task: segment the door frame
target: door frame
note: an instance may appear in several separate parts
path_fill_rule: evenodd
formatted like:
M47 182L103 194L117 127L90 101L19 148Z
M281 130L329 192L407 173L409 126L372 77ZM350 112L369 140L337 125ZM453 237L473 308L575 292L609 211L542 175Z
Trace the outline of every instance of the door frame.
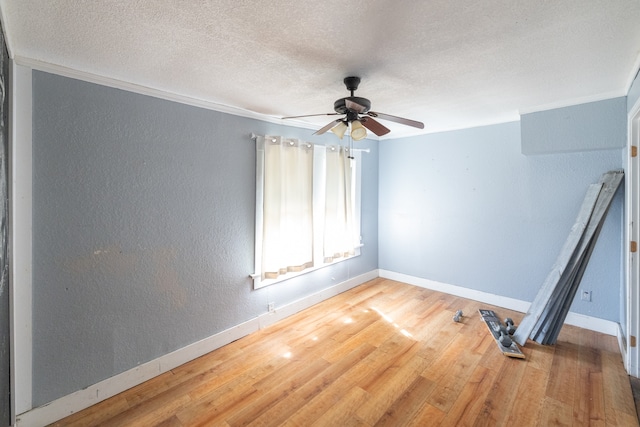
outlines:
M640 98L628 113L628 141L626 155L627 166L625 191L626 209L626 227L624 253L628 254L626 260L626 278L625 282L626 292L626 354L624 358L625 367L630 376L640 377L640 356L637 339L640 335L640 268L638 251L632 252L632 242L639 242L640 238L640 166L639 162L640 156L637 151L640 144Z

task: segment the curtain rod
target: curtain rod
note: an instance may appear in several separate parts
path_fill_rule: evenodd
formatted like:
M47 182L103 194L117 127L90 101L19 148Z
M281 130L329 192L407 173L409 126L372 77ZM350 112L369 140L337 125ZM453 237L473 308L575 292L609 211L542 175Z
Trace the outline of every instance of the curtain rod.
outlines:
M368 153L370 153L370 149L368 148L353 148L354 151L360 151ZM263 136L264 138L264 135L256 135L256 134L252 132L251 135L251 140L257 140L255 139L259 136ZM318 145L322 145L326 146L328 144L315 144Z

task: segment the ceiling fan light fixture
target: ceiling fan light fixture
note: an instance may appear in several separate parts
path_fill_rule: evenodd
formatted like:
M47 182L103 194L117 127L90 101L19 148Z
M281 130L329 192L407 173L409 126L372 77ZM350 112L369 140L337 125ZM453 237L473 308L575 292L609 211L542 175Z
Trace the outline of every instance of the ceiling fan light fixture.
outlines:
M342 139L348 127L343 121L340 121L336 126L331 129L331 131L341 139Z
M359 120L355 120L351 122L351 135L352 139L358 141L364 139L367 135L367 134L366 130L362 124Z

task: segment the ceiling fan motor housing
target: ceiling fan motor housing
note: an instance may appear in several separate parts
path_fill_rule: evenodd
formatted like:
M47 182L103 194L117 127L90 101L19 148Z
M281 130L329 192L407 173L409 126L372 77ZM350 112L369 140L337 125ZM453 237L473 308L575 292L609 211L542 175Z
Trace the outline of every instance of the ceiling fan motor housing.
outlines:
M352 93L350 97L343 98L339 99L334 102L334 110L340 114L347 114L346 121L351 122L354 120L358 120L358 114L362 114L368 112L371 106L371 103L368 99L354 96L354 92L358 87L361 80L358 76L350 76L343 79L346 88ZM346 100L352 101L362 107L356 111L349 109L346 105Z
M339 99L334 102L334 110L340 114L345 114L350 110L346 106L345 100L349 100L359 105L364 108L358 113L365 113L369 111L372 103L368 99L359 97L352 96L348 97Z

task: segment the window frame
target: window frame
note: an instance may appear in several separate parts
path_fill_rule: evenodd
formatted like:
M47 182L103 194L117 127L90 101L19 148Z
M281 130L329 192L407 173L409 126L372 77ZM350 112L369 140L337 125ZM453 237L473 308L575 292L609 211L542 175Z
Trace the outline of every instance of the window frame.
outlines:
M362 152L369 150L359 149L351 149L351 154L355 163L354 177L354 222L360 242L356 245L354 255L347 257L342 257L329 262L324 261L323 251L324 205L325 196L324 177L324 163L326 159L326 151L336 144L312 144L314 152L313 161L313 230L314 234L313 261L313 266L298 272L289 272L272 279L263 279L261 274L262 268L263 228L264 187L265 155L264 146L260 147L255 135L256 145L256 191L255 224L254 273L249 276L253 279L253 289L258 289L278 283L360 256L360 249L363 245L361 230L361 222L362 170L361 166ZM264 139L278 137L267 135ZM289 138L280 137L284 140Z

